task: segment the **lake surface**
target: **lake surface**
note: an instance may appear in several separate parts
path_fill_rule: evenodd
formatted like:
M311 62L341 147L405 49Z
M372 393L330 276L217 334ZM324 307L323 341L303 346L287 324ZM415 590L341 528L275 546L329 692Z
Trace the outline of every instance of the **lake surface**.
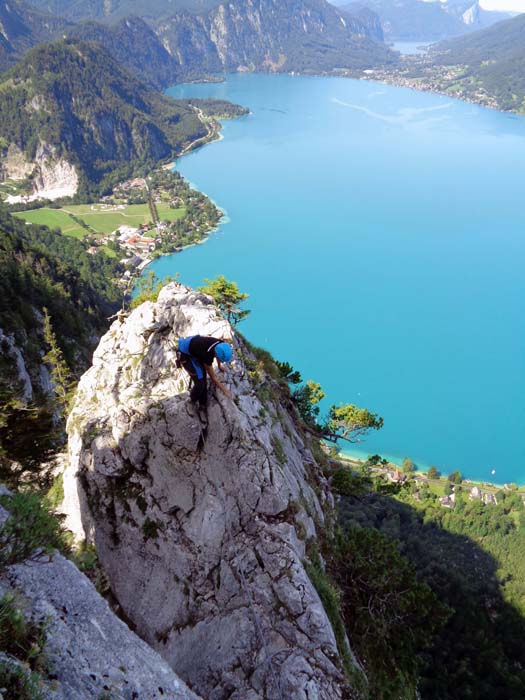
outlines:
M352 402L383 415L386 426L350 453L364 455L377 452L400 461L407 455L423 468L433 463L445 472L458 468L469 478L525 483L525 344L524 311L525 210L523 192L525 153L525 120L440 96L349 79L247 74L229 76L223 84L185 85L170 89L171 96L214 96L249 106L251 115L224 124L223 139L180 159L176 166L185 177L227 211L228 219L206 243L153 263L159 277L179 272L183 282L195 285L222 272L250 294L251 317L240 326L249 339L322 384L330 402Z
M393 49L398 51L402 54L407 55L421 55L426 53L428 47L433 43L425 40L419 41L402 41L394 42L392 46Z

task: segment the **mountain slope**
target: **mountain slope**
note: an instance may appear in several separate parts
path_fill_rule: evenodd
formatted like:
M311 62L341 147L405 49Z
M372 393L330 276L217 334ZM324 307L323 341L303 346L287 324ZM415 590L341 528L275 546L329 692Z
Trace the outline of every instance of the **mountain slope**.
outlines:
M111 20L120 19L133 15L155 19L167 16L181 10L197 12L205 11L219 4L219 0L31 0L32 5L42 10L74 21L87 20Z
M201 72L248 70L322 72L342 68L362 68L395 61L395 55L379 41L377 23L368 15L360 17L344 14L323 0L291 0L285 3L275 0L232 0L207 13L196 15L180 13L158 23L156 31L163 44L186 73Z
M496 100L498 106L503 109L525 112L525 13L516 17L470 35L451 41L440 43L433 52L431 58L435 66L463 66L463 73L459 81L465 91L472 92L481 89Z
M378 14L386 37L391 40L401 40L434 41L463 34L498 21L508 16L506 13L488 12L481 9L477 0L448 0L448 2L429 2L422 0L356 0L356 2L343 6L345 10L352 12L357 7L367 7Z
M119 63L123 66L132 74L158 88L163 88L176 82L180 76L180 67L178 63L167 51L152 29L139 17L131 16L111 26L95 22L87 22L77 25L69 32L69 36L84 40L97 42Z
M25 3L18 0L12 0L8 2L0 0L0 71L4 70L15 63L21 55L39 43L54 39L70 25L67 21L43 12L37 11Z
M43 337L43 308L48 309L58 344L62 350L73 373L79 374L86 368L98 335L107 327L107 318L121 305L122 293L113 282L121 270L120 265L106 255L90 256L83 243L38 226L28 226L0 208L0 477L3 482L12 483L11 459L26 468L45 459L47 451L52 448L60 428L55 419L53 405L49 406L52 388L48 369L42 359L48 350Z
M107 183L103 180L109 174L124 176L139 167L148 167L162 159L174 156L195 139L206 135L207 131L192 107L165 97L130 76L97 44L67 40L35 48L8 74L0 85L0 136L4 145L14 145L23 152L30 162L37 162L42 171L45 163L72 167L79 180L80 189L88 190L91 182L104 187Z
M451 64L458 63L473 65L488 61L494 62L512 59L521 52L525 53L525 13L496 24L490 27L467 36L443 42L434 47L434 53L439 54L439 58L443 63L447 62Z

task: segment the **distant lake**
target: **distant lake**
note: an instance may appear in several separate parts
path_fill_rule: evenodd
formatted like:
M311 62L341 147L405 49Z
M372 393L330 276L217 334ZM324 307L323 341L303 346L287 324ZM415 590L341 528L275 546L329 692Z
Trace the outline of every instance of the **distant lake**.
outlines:
M229 76L224 84L182 85L168 91L173 97L206 96L228 99L250 107L251 115L224 124L223 139L182 158L176 165L182 174L227 211L228 219L205 244L155 262L153 268L160 277L179 271L183 282L195 285L222 272L250 294L251 316L241 327L248 337L323 386L330 402L353 402L383 415L386 427L351 452L369 454L377 452L400 461L407 455L422 467L434 464L445 472L458 468L469 478L525 482L525 321L525 210L523 193L525 154L525 120L441 96L348 79L249 74Z
M409 41L411 42L404 41L394 42L392 46L393 49L398 51L402 54L407 55L418 55L426 53L427 48L434 42L422 40L420 41Z

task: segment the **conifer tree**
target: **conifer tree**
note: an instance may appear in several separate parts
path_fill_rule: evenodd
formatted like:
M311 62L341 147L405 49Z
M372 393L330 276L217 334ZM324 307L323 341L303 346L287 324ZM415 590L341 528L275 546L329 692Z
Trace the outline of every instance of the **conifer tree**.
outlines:
M73 378L59 346L52 325L51 318L47 309L45 306L43 310L44 318L44 325L43 329L45 342L48 348L48 352L43 356L43 361L50 366L52 380L56 406L62 416L65 414L67 406L73 390Z

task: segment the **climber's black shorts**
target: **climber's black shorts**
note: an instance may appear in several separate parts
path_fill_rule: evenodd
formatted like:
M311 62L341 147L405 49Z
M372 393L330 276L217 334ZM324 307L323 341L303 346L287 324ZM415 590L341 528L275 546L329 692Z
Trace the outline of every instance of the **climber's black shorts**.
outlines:
M198 403L201 407L205 407L207 403L207 384L206 371L204 366L188 355L181 353L179 362L192 379L192 386L190 392L190 398L193 402ZM196 368L194 367L194 363L198 364L202 372L203 377L198 379Z

